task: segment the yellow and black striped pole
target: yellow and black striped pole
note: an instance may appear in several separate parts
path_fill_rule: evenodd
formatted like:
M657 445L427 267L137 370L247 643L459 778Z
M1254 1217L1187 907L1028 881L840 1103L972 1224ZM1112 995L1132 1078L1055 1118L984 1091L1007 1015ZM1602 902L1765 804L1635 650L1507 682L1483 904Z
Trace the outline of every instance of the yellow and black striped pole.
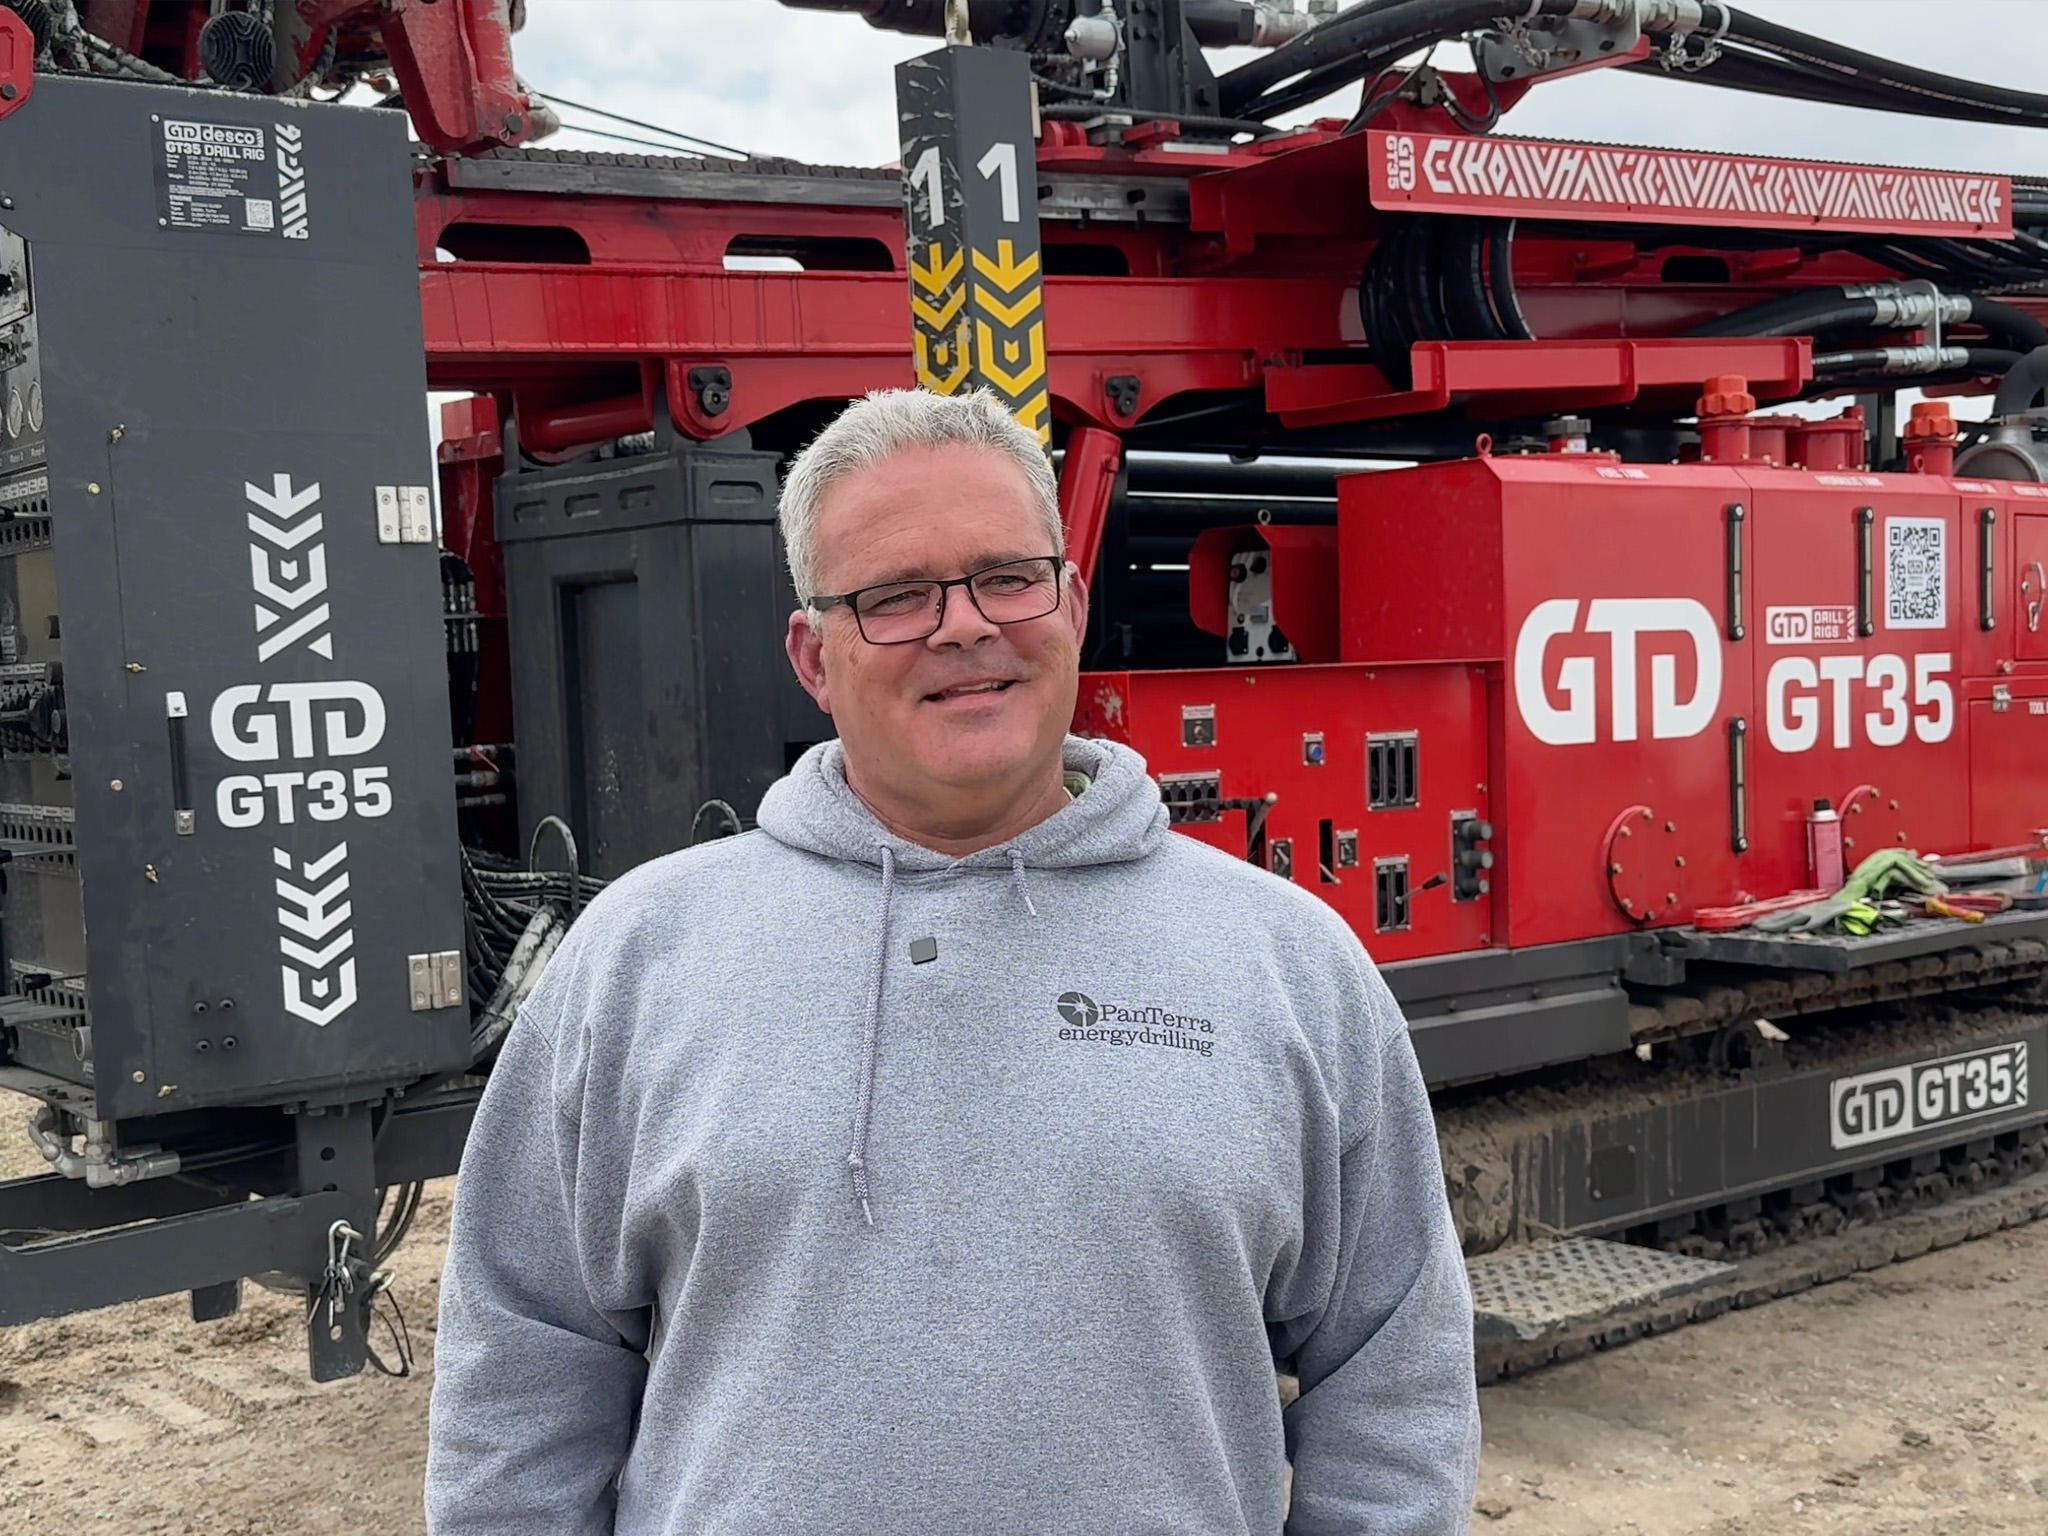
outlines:
M1050 445L1050 419L1029 64L1022 52L962 46L947 48L897 66L914 362L918 384L943 394L984 386L1004 400L1013 414Z

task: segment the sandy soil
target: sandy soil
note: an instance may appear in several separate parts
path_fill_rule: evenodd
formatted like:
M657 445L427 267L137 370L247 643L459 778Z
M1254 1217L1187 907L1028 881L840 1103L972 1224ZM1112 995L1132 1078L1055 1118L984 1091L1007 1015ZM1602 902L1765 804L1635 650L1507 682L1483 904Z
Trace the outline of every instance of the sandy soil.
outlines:
M1487 1451L1474 1533L1504 1536L2017 1536L2048 1531L2048 1224L1990 1238L1485 1392ZM447 1184L432 1189L414 1236L399 1255L397 1293L418 1350L416 1375L315 1386L305 1378L299 1316L292 1300L250 1288L242 1315L221 1324L191 1325L182 1298L153 1301L0 1332L0 1529L103 1531L119 1536L293 1536L341 1528L417 1536L436 1286L450 1201Z

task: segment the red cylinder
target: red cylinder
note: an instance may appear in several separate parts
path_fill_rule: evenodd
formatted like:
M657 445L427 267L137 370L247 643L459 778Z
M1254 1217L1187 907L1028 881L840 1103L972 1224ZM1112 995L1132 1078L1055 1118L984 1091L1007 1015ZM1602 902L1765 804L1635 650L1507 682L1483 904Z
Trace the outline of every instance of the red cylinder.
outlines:
M1788 445L1792 463L1803 468L1822 471L1861 470L1866 467L1867 442L1862 407L1851 405L1833 419L1804 422L1790 430Z

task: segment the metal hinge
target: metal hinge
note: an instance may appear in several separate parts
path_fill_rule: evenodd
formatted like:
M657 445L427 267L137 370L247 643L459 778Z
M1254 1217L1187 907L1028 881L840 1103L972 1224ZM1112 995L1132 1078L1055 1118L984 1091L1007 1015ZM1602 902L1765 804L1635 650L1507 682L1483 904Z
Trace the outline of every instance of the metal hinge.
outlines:
M382 544L414 543L431 544L436 543L429 490L423 486L379 486L375 488L378 540Z
M460 1005L463 1001L463 969L461 952L453 950L407 956L411 1011L426 1011Z

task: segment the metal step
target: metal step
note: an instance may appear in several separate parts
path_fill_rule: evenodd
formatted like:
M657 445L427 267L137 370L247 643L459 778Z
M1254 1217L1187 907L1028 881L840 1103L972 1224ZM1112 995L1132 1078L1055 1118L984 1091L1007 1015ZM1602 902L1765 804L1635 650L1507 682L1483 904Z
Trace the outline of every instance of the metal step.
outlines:
M1621 1310L1646 1305L1713 1285L1733 1276L1737 1267L1729 1263L1692 1258L1619 1242L1587 1238L1568 1238L1555 1242L1513 1248L1468 1259L1467 1271L1473 1297L1475 1340L1530 1341Z

